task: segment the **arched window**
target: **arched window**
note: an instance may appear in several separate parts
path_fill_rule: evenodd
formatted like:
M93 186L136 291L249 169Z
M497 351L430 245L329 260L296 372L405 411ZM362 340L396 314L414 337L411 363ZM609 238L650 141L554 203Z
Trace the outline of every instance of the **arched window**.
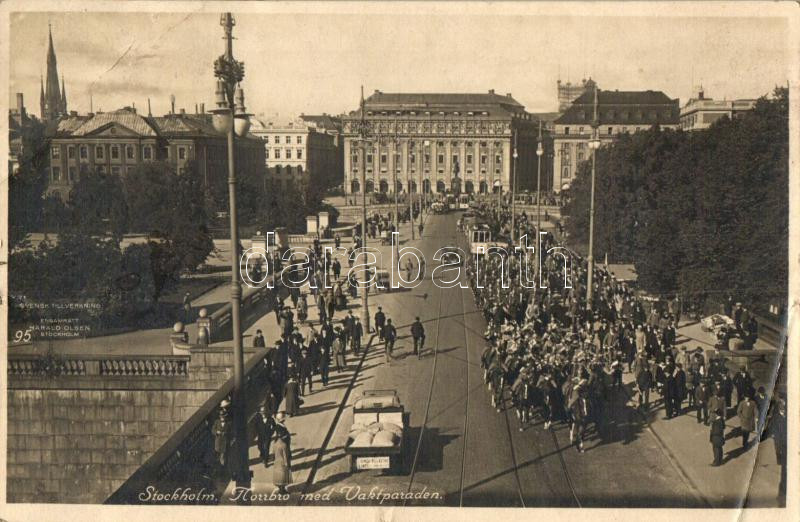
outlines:
M439 180L436 185L436 189L437 193L445 193L446 191L446 186L444 182L445 181Z
M465 184L465 192L468 194L472 194L474 191L474 186L472 181L466 181Z
M488 186L486 182L485 181L481 181L479 185L479 190L481 194L487 194L488 192Z
M426 179L423 182L423 191L426 195L427 194L431 193L431 185L430 180Z
M396 183L396 191L397 193L401 193L403 190L403 185L401 181L397 180Z
M387 193L389 188L388 182L386 180L382 179L379 183L379 189L381 193Z
M417 191L417 185L415 181L411 181L410 184L410 192L412 193L416 193Z
M374 182L371 180L367 180L366 183L365 187L365 191L366 193L370 193L374 192Z
M351 185L351 193L359 193L360 191L360 183L356 180L352 180Z

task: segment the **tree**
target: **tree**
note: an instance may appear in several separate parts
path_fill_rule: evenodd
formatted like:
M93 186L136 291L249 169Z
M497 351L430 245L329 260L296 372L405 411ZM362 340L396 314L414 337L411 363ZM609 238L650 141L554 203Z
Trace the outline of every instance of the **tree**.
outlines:
M616 262L635 262L641 288L656 293L678 293L699 303L720 301L729 293L755 305L786 296L788 281L788 93L787 89L776 89L771 98L760 98L754 110L734 119L722 118L706 131L682 132L655 128L629 136L625 135L597 152L595 208L595 253L599 256L606 252ZM565 208L566 226L573 241L584 245L588 240L588 217L591 169L589 162L583 162L571 187L572 199Z
M109 232L119 241L128 230L128 206L123 189L123 185L119 176L96 171L90 171L83 174L70 193L68 206L72 217L72 226L75 231L85 234L94 235L104 235Z
M19 162L19 172L9 177L9 249L13 250L16 246L23 244L28 233L38 229L41 225L44 194L48 180L48 167L49 141L45 135L45 126L39 120L32 118L19 129L19 133L22 145L22 152Z
M203 182L191 166L181 175L176 174L174 167L165 163L147 163L139 166L127 175L124 182L132 229L147 234L151 258L152 277L154 282L154 295L156 300L168 285L177 282L180 272L184 270L193 270L205 260L214 248L212 239L207 224L209 220L205 204Z

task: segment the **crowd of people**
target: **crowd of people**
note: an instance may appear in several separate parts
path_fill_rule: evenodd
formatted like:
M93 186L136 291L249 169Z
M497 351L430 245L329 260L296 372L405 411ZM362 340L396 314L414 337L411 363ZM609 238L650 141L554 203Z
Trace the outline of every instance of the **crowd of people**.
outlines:
M699 347L692 351L676 343L676 328L681 316L681 301L675 300L661 310L642 301L626 283L616 281L604 267L594 266L591 303L587 306L588 263L575 254L560 247L549 231L542 246L542 277L535 280L547 289L524 287L526 249L507 248L504 253L486 255L479 274L471 259L467 269L475 300L487 319L487 346L480 359L493 405L500 411L509 397L522 427L540 414L547 430L556 422L570 425L570 439L579 452L584 452L584 441L591 437L606 438L605 428L611 417L610 400L632 393L623 384L623 373L631 374L636 397L629 397L644 414L652 411L651 392L658 395L667 419L695 411L698 423L710 425L709 439L713 449L713 466L722 465L727 418L738 415L743 447L749 447L751 433L761 438L770 433L775 437L776 451L785 478L786 421L784 396L769 399L763 386L756 387L745 366L732 376L726 360L717 349L706 351ZM493 230L510 232L510 215L506 208L484 206L479 210ZM517 236L537 237L535 228L524 213L518 217Z

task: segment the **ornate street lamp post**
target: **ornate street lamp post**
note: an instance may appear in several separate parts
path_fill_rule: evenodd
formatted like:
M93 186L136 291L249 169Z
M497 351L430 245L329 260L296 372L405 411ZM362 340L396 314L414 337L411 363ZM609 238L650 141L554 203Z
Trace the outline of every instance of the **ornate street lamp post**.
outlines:
M542 139L542 124L540 119L539 124L538 142L536 151L537 159L537 220L536 229L537 233L536 248L538 255L538 260L537 271L541 268L540 234L541 230L541 160L544 153ZM541 274L539 274L540 282L540 288L541 286Z
M594 218L595 210L595 188L596 166L596 151L600 147L598 109L598 91L595 85L594 96L594 114L592 126L592 138L589 142L592 158L590 201L589 241L588 259L587 260L588 264L586 304L588 310L592 310L593 274L594 263L593 256Z
M394 194L394 230L399 233L399 219L398 186L397 173L398 167L397 162L400 157L398 150L400 144L397 125L398 125L395 119L393 142L394 146L392 166L393 170L393 182L394 186L393 190ZM393 245L395 260L397 259L397 245Z
M369 134L369 125L366 120L365 102L362 85L361 89L360 110L360 120L357 125L357 130L362 149L362 166L361 171L362 193L361 240L362 251L366 256L367 238L367 218L366 173L366 150L367 138ZM366 269L363 273L362 285L360 289L362 301L361 314L361 322L364 327L366 332L370 331L370 321L368 302L369 286L366 285L367 277Z
M214 72L217 78L216 101L217 109L212 111L214 128L227 136L229 207L231 243L231 314L234 348L234 385L232 397L235 462L234 478L238 488L250 488L251 476L249 468L247 432L246 425L246 397L244 391L244 365L240 310L242 291L240 279L239 238L237 214L237 184L234 153L234 134L242 137L246 135L250 127L249 115L245 112L243 91L239 85L244 76L244 63L234 60L232 50L232 32L235 21L230 13L221 14L220 23L224 29L226 44L226 52L215 61Z
M512 209L511 214L511 239L513 243L516 239L516 215L515 211L516 195L516 176L518 152L517 145L517 141L518 133L514 135L514 147L512 157L513 157L512 170L511 195L512 199L511 206Z

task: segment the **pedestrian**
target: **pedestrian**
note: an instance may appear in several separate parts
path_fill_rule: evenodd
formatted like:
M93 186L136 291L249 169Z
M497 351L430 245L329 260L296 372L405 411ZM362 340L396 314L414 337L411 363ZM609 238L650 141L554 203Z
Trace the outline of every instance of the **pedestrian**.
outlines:
M721 383L724 396L725 400L725 408L726 406L725 414L726 420L729 414L728 409L730 409L732 405L732 395L734 387L730 374L728 370L724 369L722 375L722 379Z
M636 382L638 390L638 398L639 408L645 411L649 411L649 396L653 380L653 374L648 364L643 364L641 367L637 367Z
M748 444L750 434L756 431L756 420L759 416L759 411L756 402L753 400L752 395L748 394L744 398L739 404L737 408L737 415L739 418L740 424L740 428L742 435L742 447L746 448Z
M187 324L191 323L193 320L192 308L190 296L190 292L186 292L183 299L184 319L184 323Z
M284 412L291 417L299 414L300 399L299 395L300 391L298 382L294 372L290 372L291 374L284 387L283 393L284 397Z
M287 487L292 483L291 462L291 436L288 428L284 425L285 417L284 412L279 412L276 417L275 429L274 432L275 436L273 444L274 457L273 484L278 488L278 492L283 495L288 494Z
M396 329L392 323L391 319L387 319L386 324L384 328L384 342L386 362L388 362L392 357L392 353L394 345L396 338Z
M708 402L711 396L711 391L706 380L702 379L696 388L694 393L695 399L695 405L697 413L697 423L703 422L706 426L708 423Z
M707 405L710 419L712 413L718 410L723 412L724 415L725 409L725 404L724 393L722 387L720 383L716 383L713 392L707 401Z
M364 332L363 326L358 316L354 316L351 325L351 335L352 349L355 354L359 354L361 350L362 339Z
M274 311L276 322L279 326L281 323L281 313L283 306L283 300L280 296L280 289L276 288L273 290L274 294L273 311Z
M775 411L770 422L770 427L774 441L776 460L780 467L780 476L778 490L779 505L784 505L786 496L787 468L787 427L786 404L784 397L779 397L776 406Z
M313 361L310 355L306 349L303 349L300 364L300 394L305 396L305 389L307 384L309 393L313 392L312 376L314 372Z
M332 264L332 269L335 280L339 280L341 273L341 265L338 259L334 259L333 263Z
M753 381L747 370L746 366L741 366L739 372L733 377L732 383L737 393L737 406L747 397L752 395Z
M725 440L724 432L725 430L725 418L724 409L718 408L711 413L711 418L710 441L712 445L714 458L712 466L719 466L722 464L723 452L723 448Z
M259 413L254 419L258 450L264 467L268 467L268 462L270 455L270 448L275 428L275 421L272 417L267 404L262 404L259 409Z
M308 317L308 307L306 295L307 294L303 293L299 297L297 306L298 320L302 325L307 321Z
M257 329L256 334L253 341L253 346L262 348L266 347L265 339L260 329Z
M323 386L327 386L329 381L331 346L324 338L319 342L321 351L320 356L319 369Z
M214 437L214 449L217 459L219 465L222 470L223 474L228 475L233 469L229 460L229 452L233 441L232 434L232 426L228 414L228 408L231 402L225 398L220 404L218 416L214 423L212 430Z
M335 361L337 371L340 372L346 369L346 365L345 348L341 328L337 326L335 329L335 334L332 346L333 354Z
M675 393L673 397L673 416L679 416L682 412L682 403L686 396L687 391L686 378L686 374L680 363L677 363L674 375L674 379Z
M418 316L415 319L414 323L412 323L411 330L414 346L414 354L419 356L423 348L425 336L425 332L423 324L421 322Z
M375 314L374 319L375 327L379 337L379 341L384 341L384 328L386 321L385 315L382 310L382 307L378 306L378 310Z

